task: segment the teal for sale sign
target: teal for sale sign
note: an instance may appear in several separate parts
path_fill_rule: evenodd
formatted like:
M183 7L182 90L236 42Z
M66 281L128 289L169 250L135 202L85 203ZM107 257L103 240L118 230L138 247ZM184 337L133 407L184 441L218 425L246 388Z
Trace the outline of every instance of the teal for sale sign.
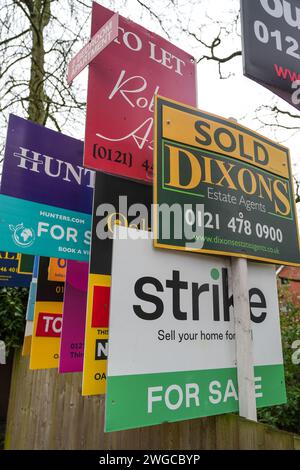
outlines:
M154 249L148 233L122 227L118 227L113 249L112 280L110 303L109 345L106 404L106 431L116 431L238 411L239 403L236 362L235 335L230 260L226 258ZM249 263L248 290L253 342L253 355L256 402L258 408L286 403L286 399L275 269L267 264Z
M91 215L85 213L68 210L56 207L29 201L0 194L0 246L1 250L6 251L43 256L88 261L90 248L91 226Z

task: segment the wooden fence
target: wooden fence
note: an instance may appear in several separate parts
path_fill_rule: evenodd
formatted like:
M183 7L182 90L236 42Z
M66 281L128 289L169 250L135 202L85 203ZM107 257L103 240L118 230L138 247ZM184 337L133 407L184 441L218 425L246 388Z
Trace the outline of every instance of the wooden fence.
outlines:
M58 374L56 370L28 371L28 358L22 358L17 351L14 360L6 434L5 449L95 449L99 450L128 449L170 450L175 449L207 450L214 449L300 449L300 438L289 433L279 431L269 426L248 421L235 415L224 415L126 431L104 434L104 397L81 397L81 374Z

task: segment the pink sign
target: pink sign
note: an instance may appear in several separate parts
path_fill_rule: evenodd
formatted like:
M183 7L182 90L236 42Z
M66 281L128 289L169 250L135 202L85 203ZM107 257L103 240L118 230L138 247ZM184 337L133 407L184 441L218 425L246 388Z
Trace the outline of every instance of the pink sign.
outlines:
M88 263L68 260L67 265L64 299L63 316L63 321L61 335L59 373L74 372L81 372L83 368L84 342L87 294L88 280Z
M68 66L67 83L70 84L73 80L95 57L106 47L118 36L118 14L116 13L97 31L91 39L76 55L70 62Z
M84 160L84 166L108 173L150 182L153 176L153 142L154 96L156 94L196 107L196 71L194 58L168 41L119 15L119 34L110 47L97 56L89 68L89 73ZM96 32L102 24L110 18L113 12L93 2L92 19L92 35Z

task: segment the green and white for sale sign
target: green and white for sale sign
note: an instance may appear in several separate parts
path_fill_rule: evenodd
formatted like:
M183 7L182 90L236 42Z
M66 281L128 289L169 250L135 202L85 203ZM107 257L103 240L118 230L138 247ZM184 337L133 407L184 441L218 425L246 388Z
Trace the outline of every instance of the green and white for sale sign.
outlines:
M238 398L233 311L229 262L226 258L154 249L148 233L118 226L113 249L112 282L110 308L109 350L106 404L106 431L115 431L238 411ZM286 398L275 271L274 266L257 263L249 263L249 299L253 338L255 381L257 408L285 403Z

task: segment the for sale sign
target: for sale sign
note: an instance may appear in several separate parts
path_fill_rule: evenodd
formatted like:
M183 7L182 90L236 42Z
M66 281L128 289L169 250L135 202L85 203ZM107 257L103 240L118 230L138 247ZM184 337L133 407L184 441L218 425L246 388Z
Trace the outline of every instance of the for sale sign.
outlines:
M276 263L296 265L300 264L297 218L289 153L288 149L234 122L158 96L156 107L155 185L154 189L155 215L155 246L158 247L243 257Z
M300 7L299 0L241 0L241 9L242 29L244 74L248 77L263 85L298 109L300 109L300 74L299 70L300 50L299 32L300 26Z
M191 105L196 105L196 92L195 61L193 57L162 38L139 25L119 15L118 37L94 59L89 68L86 127L84 157L84 166L108 173L151 182L153 177L153 141L154 95L158 93ZM92 36L96 33L106 21L112 17L113 12L93 2L92 19Z
M6 251L17 251L24 254L30 253L40 256L49 256L58 258L62 257L70 259L75 259L85 261L89 259L90 248L91 226L91 215L54 207L0 194L0 247Z
M94 172L81 166L83 151L83 142L10 114L2 175L0 201L0 245L1 250L44 256L82 260L87 261L89 257L90 233L92 202L94 179Z
M140 231L141 238L136 230L118 227L113 249L112 280L110 307L110 324L106 409L106 431L113 431L238 411L238 396L232 287L230 283L230 262L227 258L160 251L154 249L147 233ZM248 291L253 339L255 386L257 408L285 403L286 399L275 271L274 267L266 264L249 263Z

